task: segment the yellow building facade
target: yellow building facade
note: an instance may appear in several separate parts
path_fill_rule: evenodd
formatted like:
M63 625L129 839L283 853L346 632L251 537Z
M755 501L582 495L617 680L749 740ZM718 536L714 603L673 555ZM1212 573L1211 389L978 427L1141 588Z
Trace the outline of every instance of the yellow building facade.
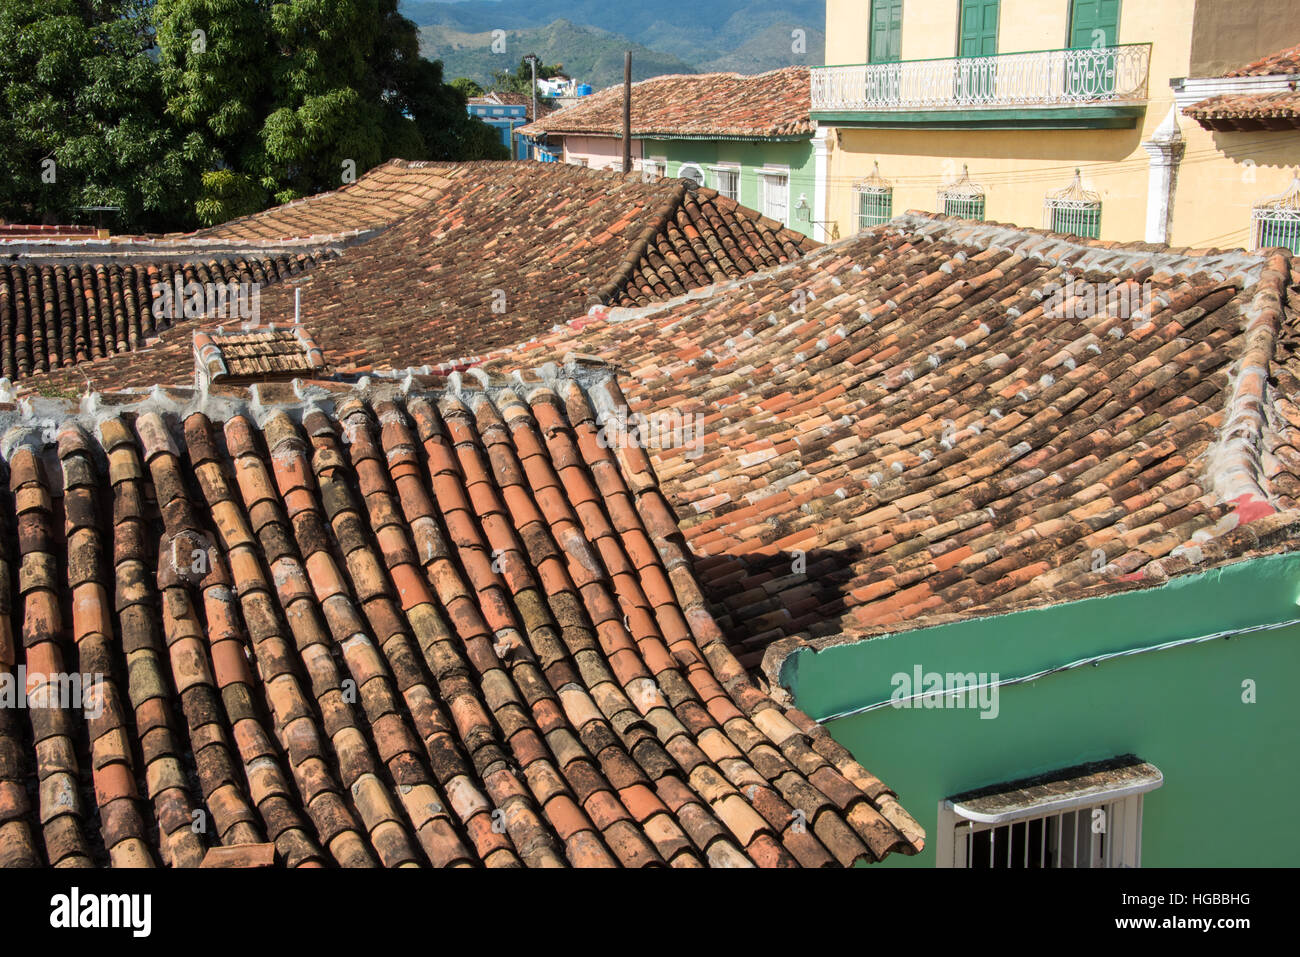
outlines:
M1224 74L1300 41L1300 0L827 0L826 67L813 70L812 97L824 238L843 237L909 209L931 210L1125 241L1143 240L1195 247L1251 247L1256 241L1251 213L1264 199L1288 191L1300 166L1300 130L1210 131L1181 113L1189 104L1227 90L1281 89L1282 79L1218 80Z

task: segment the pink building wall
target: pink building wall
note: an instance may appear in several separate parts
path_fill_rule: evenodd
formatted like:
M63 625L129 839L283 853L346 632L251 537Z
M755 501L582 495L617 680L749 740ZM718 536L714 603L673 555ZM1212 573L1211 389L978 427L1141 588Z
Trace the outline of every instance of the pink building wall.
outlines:
M587 166L593 169L621 169L622 157L622 146L621 139L613 137L583 136L568 135L564 137L564 148L563 161L567 163L580 163L584 158L587 162ZM640 140L632 139L632 154L635 168L639 168L642 154L642 145Z

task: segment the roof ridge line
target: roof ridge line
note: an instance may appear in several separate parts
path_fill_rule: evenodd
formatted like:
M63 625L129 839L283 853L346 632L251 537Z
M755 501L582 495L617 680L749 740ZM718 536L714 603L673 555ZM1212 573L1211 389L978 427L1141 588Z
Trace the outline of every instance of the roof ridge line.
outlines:
M1207 473L1215 490L1224 501L1243 505L1266 504L1275 512L1263 466L1263 447L1266 424L1266 407L1272 406L1271 391L1268 380L1285 305L1284 295L1289 271L1286 255L1276 249L1267 259L1251 301L1245 312L1245 348L1237 361L1238 367L1225 410L1225 418L1217 440L1207 452Z
M1242 250L1212 251L1198 255L1183 247L1172 247L1162 244L1145 244L1156 248L1140 249L1104 245L1098 242L1040 229L985 221L968 220L920 210L911 210L877 228L898 233L913 232L932 237L938 233L946 233L945 238L959 245L984 250L995 248L1066 266L1119 273L1127 266L1136 272L1140 266L1150 266L1155 272L1188 273L1204 271L1220 281L1239 279L1249 286L1258 282L1265 267L1266 258Z
M653 221L632 244L620 261L612 278L596 289L589 300L589 305L606 305L618 295L630 281L639 263L653 240L659 236L684 203L687 187L685 181L678 181L669 196L666 204L657 214Z

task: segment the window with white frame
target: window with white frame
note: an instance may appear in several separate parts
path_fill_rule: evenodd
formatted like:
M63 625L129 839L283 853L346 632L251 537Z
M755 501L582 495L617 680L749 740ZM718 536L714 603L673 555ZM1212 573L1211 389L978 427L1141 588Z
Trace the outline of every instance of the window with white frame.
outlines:
M736 166L715 166L711 168L713 174L715 186L720 195L732 200L739 201L740 168Z
M940 803L937 828L936 866L943 868L997 869L1083 869L1140 867L1144 795L1164 783L1159 769L1130 755L989 788L946 799Z
M1300 255L1300 177L1296 177L1288 190L1280 194L1265 198L1252 209L1252 236L1253 248L1257 250L1272 247L1282 247Z
M688 180L697 187L705 186L706 178L703 168L699 164L693 163L683 163L679 169L678 174L678 178Z
M790 183L788 169L760 169L756 171L758 184L758 208L762 214L782 224L788 224L789 198Z
M862 232L879 225L889 222L892 217L892 184L881 177L878 161L871 176L854 183L854 191L857 198L858 232Z
M940 189L938 194L940 210L946 215L964 219L983 220L985 216L985 191L982 186L971 181L967 165L963 165L963 171L960 177Z
M1045 202L1045 228L1055 232L1074 235L1083 238L1100 239L1100 225L1102 206L1099 194L1083 188L1080 170L1076 169L1074 179L1068 187L1048 193Z

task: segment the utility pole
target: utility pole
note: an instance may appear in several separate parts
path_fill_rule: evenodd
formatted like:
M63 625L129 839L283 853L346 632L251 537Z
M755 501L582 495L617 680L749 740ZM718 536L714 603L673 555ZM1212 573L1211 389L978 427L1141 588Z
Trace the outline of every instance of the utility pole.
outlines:
M632 85L632 53L629 49L625 54L623 116L622 140L623 156L622 167L624 175L630 172L632 168L631 145L631 107Z
M525 59L530 63L532 78L532 114L530 122L536 123L539 118L537 107L537 67L538 57L534 54L530 53Z

